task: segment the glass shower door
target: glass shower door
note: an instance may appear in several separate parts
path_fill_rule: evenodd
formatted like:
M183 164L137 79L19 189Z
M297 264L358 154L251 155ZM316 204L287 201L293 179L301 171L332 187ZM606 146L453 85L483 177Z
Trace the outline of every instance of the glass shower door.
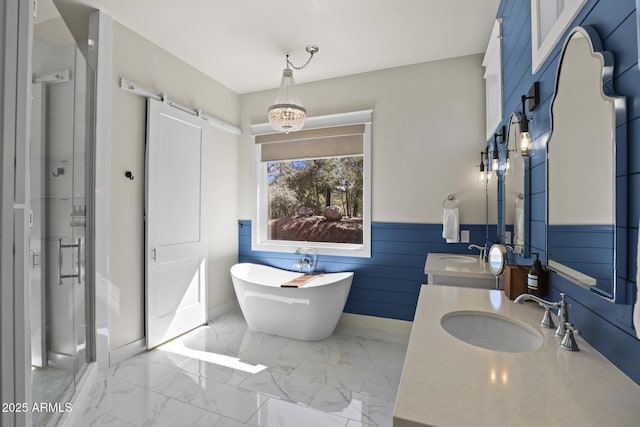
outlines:
M90 177L86 169L90 124L90 109L92 93L88 84L90 73L85 59L52 2L48 0L41 8L34 26L32 66L33 70L31 140L30 146L31 218L30 258L31 268L31 337L32 389L33 403L62 403L68 400L87 362L87 320L90 307L87 303L87 286L85 273L86 203ZM55 414L44 412L33 412L33 421L36 426L45 426Z

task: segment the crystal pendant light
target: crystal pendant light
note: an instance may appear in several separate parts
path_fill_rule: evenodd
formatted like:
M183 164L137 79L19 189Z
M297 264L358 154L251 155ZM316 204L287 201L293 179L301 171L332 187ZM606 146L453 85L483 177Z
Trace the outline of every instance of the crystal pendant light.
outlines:
M294 79L292 71L288 65L283 71L280 87L274 103L268 110L268 120L274 130L287 133L301 129L303 127L306 114L306 109L300 103L296 95Z
M268 108L268 119L271 126L275 131L287 133L299 130L303 127L306 116L306 110L301 104L296 94L295 84L291 67L297 70L303 69L310 61L319 49L316 45L308 45L305 50L311 55L306 63L298 68L289 61L289 55L286 55L286 67L283 71L280 86L274 104Z

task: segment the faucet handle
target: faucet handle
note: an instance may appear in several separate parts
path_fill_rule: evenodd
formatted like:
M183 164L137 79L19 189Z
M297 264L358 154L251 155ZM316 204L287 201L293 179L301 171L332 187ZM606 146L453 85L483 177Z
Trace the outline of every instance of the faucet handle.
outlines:
M579 335L581 333L577 329L576 330L570 322L566 322L565 326L566 330L564 337L561 342L560 346L563 350L572 351L579 351L579 348L576 341L575 342L574 333Z
M545 310L543 318L540 324L542 327L546 328L551 329L555 328L555 325L551 316L550 311L550 307L545 305L544 306L543 305L544 309Z
M558 307L557 311L558 319L559 323L555 333L555 337L563 338L565 334L566 330L566 325L569 321L568 308L568 304L565 300L566 293L562 292L560 294L561 299L558 303Z

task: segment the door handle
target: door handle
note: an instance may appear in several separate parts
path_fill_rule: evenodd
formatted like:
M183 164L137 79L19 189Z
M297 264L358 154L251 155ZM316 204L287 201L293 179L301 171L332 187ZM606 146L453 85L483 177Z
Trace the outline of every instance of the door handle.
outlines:
M63 285L63 279L68 278L77 278L77 283L80 284L81 282L81 238L78 238L76 243L64 244L62 239L59 239L59 256L58 260L59 274L59 285ZM77 255L76 259L77 263L77 269L75 274L63 274L63 248L77 248Z
M34 269L40 264L39 257L40 259L40 254L34 251L32 251L32 269Z

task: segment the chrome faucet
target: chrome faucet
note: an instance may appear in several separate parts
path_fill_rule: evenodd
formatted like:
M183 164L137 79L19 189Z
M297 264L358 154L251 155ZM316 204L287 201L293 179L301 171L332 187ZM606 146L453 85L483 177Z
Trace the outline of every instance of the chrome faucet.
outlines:
M484 246L480 246L475 244L470 244L468 247L469 250L473 249L477 249L480 251L479 254L480 261L483 262L486 260L487 247L486 244Z
M554 335L561 338L564 338L567 331L567 325L569 320L568 311L568 306L565 300L566 295L563 291L560 294L561 300L557 302L550 302L530 294L522 294L513 301L516 303L522 303L528 300L533 300L542 306L545 310L543 318L541 322L541 326L547 328L552 329L556 327L550 315L550 308L557 308L558 324Z
M296 248L295 255L302 255L299 261L295 262L293 267L297 270L302 272L306 268L311 274L315 271L318 253L316 249L306 247Z

